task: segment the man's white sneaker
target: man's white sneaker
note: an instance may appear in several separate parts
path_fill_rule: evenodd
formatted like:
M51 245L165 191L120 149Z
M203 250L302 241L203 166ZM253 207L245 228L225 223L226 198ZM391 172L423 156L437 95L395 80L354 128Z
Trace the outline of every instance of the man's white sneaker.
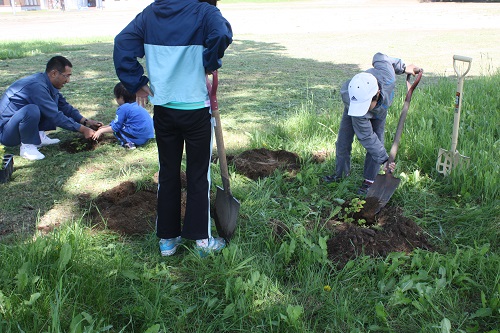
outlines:
M26 159L31 160L40 160L44 158L45 156L41 153L38 150L37 146L33 144L21 144L20 151L20 156Z
M61 141L58 139L52 139L48 137L44 131L39 131L39 135L41 140L41 144L38 146L45 146L59 143Z

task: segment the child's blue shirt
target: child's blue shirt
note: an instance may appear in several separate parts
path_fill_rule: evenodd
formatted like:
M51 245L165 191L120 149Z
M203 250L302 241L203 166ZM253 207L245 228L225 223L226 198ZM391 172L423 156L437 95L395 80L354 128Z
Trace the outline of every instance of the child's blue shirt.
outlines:
M154 129L153 120L148 111L135 102L133 103L124 103L117 109L115 119L110 124L110 125L114 132L120 132L125 134L131 141L137 145L145 144L149 139L154 138Z

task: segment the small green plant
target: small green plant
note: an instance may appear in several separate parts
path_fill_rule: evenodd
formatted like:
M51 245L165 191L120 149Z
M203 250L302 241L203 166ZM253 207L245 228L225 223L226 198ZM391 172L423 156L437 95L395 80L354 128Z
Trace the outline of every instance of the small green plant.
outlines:
M174 257L160 257L155 232L128 238L115 233L105 224L104 230L93 229L86 208L80 211L80 200L88 193L91 199L124 179L150 184L152 174L158 171L156 144L148 145L137 154L123 154L123 150L101 147L93 154L73 154L47 147L48 159L40 163L19 162L18 181L1 186L0 213L3 218L0 239L0 332L221 332L482 332L497 333L500 309L498 216L499 180L498 100L496 95L500 74L467 80L458 150L476 162L468 173L436 177L436 149L448 147L453 119L453 98L456 79L436 76L428 67L426 84L422 82L413 96L400 151L401 184L390 202L404 209L434 241L440 251L420 250L374 258L360 254L340 270L328 256L333 232L328 225L359 206L369 206L356 198L350 203L366 152L356 139L353 144L353 177L337 184L322 184L321 177L332 172L334 157L321 164L304 159L297 177L280 172L254 181L232 170L231 184L235 197L242 202L236 235L222 254L204 261L192 254L192 244L186 243ZM343 81L356 72L358 59L319 60L304 58L291 49L288 57L280 43L266 43L256 40L234 40L221 73L226 147L233 154L252 148L285 149L306 157L316 150L333 150L344 105L338 92ZM117 78L112 65L112 37L99 42L78 44L78 52L70 52L75 74L63 93L73 105L99 120L113 119L115 111L110 94ZM68 50L51 42L58 50L53 52L32 44L27 48L43 50L29 59L4 60L0 69L0 88L5 89L19 76L40 71L40 66L53 54L63 54ZM64 222L52 232L5 239L3 232L29 226L29 230L54 217ZM388 115L386 143L390 144L403 102L404 87L398 84L397 95ZM282 221L288 227L281 238L274 238L267 222L272 218ZM40 212L34 215L22 207L32 207ZM73 133L61 132L61 138L73 138ZM7 49L21 52L17 44ZM382 224L369 227L383 231Z
M71 140L71 145L76 152L82 152L87 150L87 142L83 141L82 140L82 139L78 137Z
M353 214L358 213L362 210L364 205L366 201L358 198L354 198L349 202L348 206L345 207L339 211L338 215L339 219L343 220L344 222L351 223L355 222L355 217L354 219ZM363 219L358 219L358 224L363 225L367 222Z

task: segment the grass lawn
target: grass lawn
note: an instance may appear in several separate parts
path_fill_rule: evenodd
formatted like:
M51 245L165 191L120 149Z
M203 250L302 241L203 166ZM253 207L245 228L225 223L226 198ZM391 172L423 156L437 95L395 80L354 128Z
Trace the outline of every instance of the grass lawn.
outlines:
M15 169L11 181L0 185L0 332L420 332L500 332L500 303L499 216L500 104L497 94L500 74L496 68L466 78L457 151L470 158L470 165L444 177L434 170L439 148L450 149L457 78L428 71L414 93L397 157L396 174L402 181L388 205L402 209L404 216L416 222L435 249L416 249L410 253L394 252L378 257L360 254L341 268L329 257L326 243L336 235L326 222L335 221L338 202L354 200L361 179L364 148L354 142L352 176L341 183L325 185L318 180L333 169L336 136L342 111L339 88L343 81L361 69L352 61L335 62L292 56L283 44L255 39L236 39L224 58L219 75L219 104L228 154L235 155L254 148L292 151L300 156L301 168L295 173L277 171L268 177L253 181L230 167L232 191L241 203L238 228L232 242L220 255L203 259L196 256L189 241L174 257L163 258L159 255L154 231L135 236L124 236L110 229L94 228L89 221L92 200L128 180L137 185L137 190L153 188L158 159L155 142L128 152L111 141L92 150L71 154L57 145L42 148L46 159L32 162L19 158L19 147L6 147L4 152L15 154ZM116 110L112 90L117 81L112 62L112 37L91 37L84 39L59 39L0 43L0 92L18 78L41 71L49 57L61 53L73 62L73 78L61 93L86 116L107 123L113 119ZM386 143L389 150L405 95L404 77L398 78L395 100L386 125ZM65 142L75 141L80 134L59 129L49 135ZM221 185L218 164L212 164L213 185ZM271 222L280 221L286 231L278 236ZM326 160L318 164L312 157L318 152L325 152Z

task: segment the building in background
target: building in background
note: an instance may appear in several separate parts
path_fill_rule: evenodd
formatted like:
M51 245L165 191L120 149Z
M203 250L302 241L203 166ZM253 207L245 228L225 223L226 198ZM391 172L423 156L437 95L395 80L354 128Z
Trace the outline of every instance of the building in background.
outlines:
M0 0L0 12L16 12L20 11L43 10L83 10L91 8L97 9L110 8L123 8L133 6L140 4L145 4L153 2L153 0Z

